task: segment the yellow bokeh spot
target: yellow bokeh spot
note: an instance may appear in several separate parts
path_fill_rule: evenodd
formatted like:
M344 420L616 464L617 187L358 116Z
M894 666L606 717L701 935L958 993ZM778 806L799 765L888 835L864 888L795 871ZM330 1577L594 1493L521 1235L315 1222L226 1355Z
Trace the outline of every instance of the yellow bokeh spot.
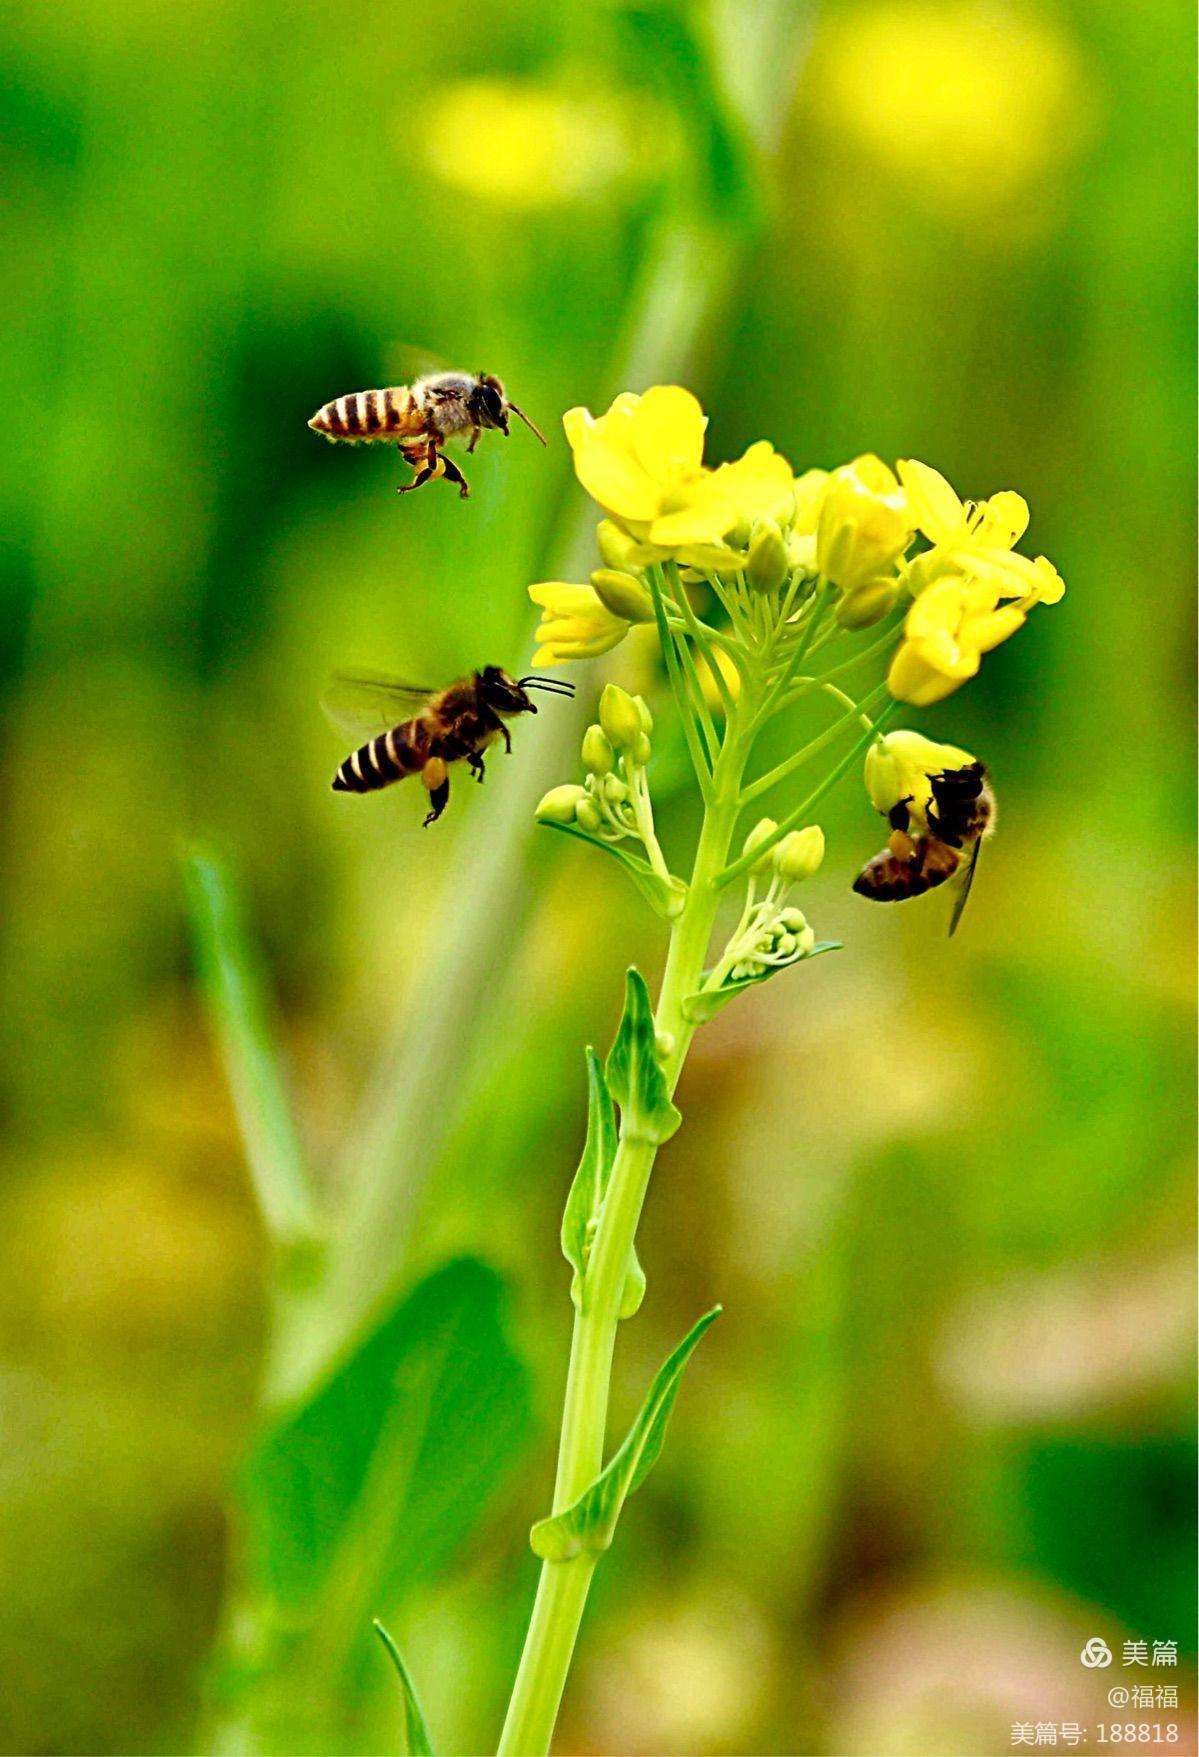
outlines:
M1088 69L1071 39L1050 19L1032 8L1000 4L933 4L928 0L884 0L833 20L811 62L811 89L825 124L839 139L850 138L915 192L978 217L984 228L997 209L1009 207L1084 146L1093 128L1096 99Z
M669 129L648 117L640 99L636 111L620 94L564 89L553 84L490 76L460 81L442 89L421 129L426 163L443 181L481 199L516 208L532 209L594 198L629 176L637 176L672 159ZM648 150L650 134L660 135L653 161Z

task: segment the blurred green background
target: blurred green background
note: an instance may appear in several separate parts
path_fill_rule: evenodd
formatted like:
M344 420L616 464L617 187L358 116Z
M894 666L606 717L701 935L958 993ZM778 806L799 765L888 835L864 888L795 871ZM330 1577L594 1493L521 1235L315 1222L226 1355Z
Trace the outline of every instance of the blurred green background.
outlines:
M613 1422L628 1419L655 1364L715 1298L727 1311L691 1369L662 1460L601 1568L559 1734L562 1751L906 1753L1007 1751L1012 1722L1107 1720L1103 1678L1078 1666L1085 1638L1177 1640L1181 1668L1123 1679L1179 1684L1185 1744L1193 1715L1192 1420L1193 18L1176 0L868 0L807 6L305 6L271 0L21 0L3 9L7 447L2 548L4 1122L0 1223L0 1747L30 1752L397 1749L395 1683L361 1632L378 1613L404 1646L442 1752L493 1749L536 1575L524 1533L547 1506L570 1315L556 1229L582 1126L582 1042L609 1039L626 961L657 974L661 938L623 881L528 822L539 786L574 777L574 722L546 715L427 838L405 789L365 802L329 794L341 747L315 707L328 671L363 664L442 681L478 663L528 664L531 582L560 567L583 509L556 421L562 409L683 372L710 412L712 458L769 436L798 469L870 451L927 458L967 494L1018 487L1069 595L989 660L976 685L916 721L985 757L1002 807L964 928L950 947L934 905L871 911L848 887L879 833L856 784L841 788L808 914L847 949L730 1010L701 1035L679 1093L686 1126L661 1159L641 1238L650 1294L619 1348ZM328 1390L261 1445L260 1386L287 1315L194 976L178 853L199 835L239 873L313 1178L341 1228L324 1347L383 1322ZM438 487L399 503L395 454L326 448L304 424L327 397L403 377L408 343L499 374L552 439L482 443L468 506ZM578 673L588 700L630 651ZM691 824L683 798L663 814L668 848Z

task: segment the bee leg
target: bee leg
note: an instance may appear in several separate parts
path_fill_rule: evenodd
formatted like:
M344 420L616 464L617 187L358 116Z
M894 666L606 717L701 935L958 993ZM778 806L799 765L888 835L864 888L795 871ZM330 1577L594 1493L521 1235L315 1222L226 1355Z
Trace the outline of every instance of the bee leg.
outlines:
M446 763L441 756L429 758L421 772L421 780L429 795L431 808L424 820L425 828L436 821L443 813L448 802L450 786Z
M501 721L499 724L499 731L504 740L506 754L511 754L512 748L511 734L507 726Z
M481 784L485 777L485 766L483 757L481 753L471 753L468 757L468 765L477 782Z
M472 430L472 436L466 448L468 455L474 452L481 430L480 426L475 425Z
M444 812L449 799L450 785L448 778L429 790L430 808L424 819L424 827L427 827L439 819Z
M411 482L398 487L397 492L402 494L417 489L436 474L437 454L435 445L430 445L423 453L423 463L419 461L422 455L420 450L401 443L399 448L405 459L417 472Z
M459 469L449 458L441 453L439 460L441 467L441 473L448 482L458 483L460 498L467 498L469 494L469 485Z

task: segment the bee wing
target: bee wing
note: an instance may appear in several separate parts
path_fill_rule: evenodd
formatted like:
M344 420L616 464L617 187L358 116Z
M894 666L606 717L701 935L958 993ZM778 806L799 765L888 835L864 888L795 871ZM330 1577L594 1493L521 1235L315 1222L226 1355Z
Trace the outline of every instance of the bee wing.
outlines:
M417 343L410 341L400 341L391 348L388 363L393 373L393 381L412 384L420 379L454 370L451 364L435 352Z
M330 721L340 730L354 736L370 736L389 729L412 716L414 709L426 703L435 690L403 683L384 674L361 673L351 674L335 674L321 698L321 705Z
M968 900L973 883L981 846L981 837L975 843L963 877L958 885L948 930L949 938L954 936Z

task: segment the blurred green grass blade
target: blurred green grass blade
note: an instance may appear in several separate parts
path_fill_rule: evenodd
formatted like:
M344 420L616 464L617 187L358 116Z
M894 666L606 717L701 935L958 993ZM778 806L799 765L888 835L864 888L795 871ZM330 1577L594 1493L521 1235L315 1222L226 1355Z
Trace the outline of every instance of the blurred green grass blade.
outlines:
M707 32L703 10L686 0L626 0L618 9L633 77L648 78L685 121L689 150L688 172L695 201L709 220L751 226L761 217L757 192L758 172L752 142L725 89Z
M412 1680L396 1644L382 1623L376 1618L373 1625L398 1675L403 1693L405 1709L405 1740L403 1757L432 1757L433 1748L427 1726Z
M301 1405L275 1422L250 1460L243 1485L252 1583L286 1623L312 1629L312 1665L340 1671L369 1644L369 1619L376 1608L396 1605L413 1584L442 1570L477 1521L525 1446L531 1429L526 1371L509 1338L503 1281L493 1269L470 1257L453 1260L423 1279Z
M257 1198L272 1241L287 1251L315 1247L318 1227L300 1144L271 1037L265 987L246 929L240 899L228 870L212 853L194 847L185 851L183 865L196 963L202 994L224 1064Z

